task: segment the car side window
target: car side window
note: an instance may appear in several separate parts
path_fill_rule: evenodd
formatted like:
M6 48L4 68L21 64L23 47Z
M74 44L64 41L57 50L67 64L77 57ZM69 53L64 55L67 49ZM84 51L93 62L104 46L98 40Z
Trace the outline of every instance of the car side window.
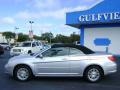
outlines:
M36 45L39 46L39 42L36 42Z
M70 48L69 56L70 55L83 55L84 53L80 50L76 48Z
M43 45L39 42L38 43L39 43L39 46Z
M42 53L42 56L45 57L51 57L53 52L53 50L51 49L48 50Z
M63 56L68 55L69 49L70 48L59 47L61 48L52 48L42 53L43 57L50 57L59 56Z
M32 47L35 47L37 45L34 43L32 43Z
M57 51L56 56L61 56L68 55L69 51L69 48L67 47L62 47L60 48L56 48L56 53Z

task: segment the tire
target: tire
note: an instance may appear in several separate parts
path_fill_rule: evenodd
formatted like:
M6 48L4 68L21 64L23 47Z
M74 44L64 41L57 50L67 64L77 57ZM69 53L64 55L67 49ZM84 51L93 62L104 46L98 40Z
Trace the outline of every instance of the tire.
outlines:
M92 83L94 83L100 81L102 79L103 73L102 69L98 66L92 66L88 67L85 71L84 76L86 80Z
M10 50L10 47L6 47L6 50Z
M14 71L14 78L19 81L24 81L22 82L30 80L32 77L32 73L31 69L27 66L23 65L24 66L17 66Z
M28 50L28 54L31 54L32 53L31 49L29 52Z

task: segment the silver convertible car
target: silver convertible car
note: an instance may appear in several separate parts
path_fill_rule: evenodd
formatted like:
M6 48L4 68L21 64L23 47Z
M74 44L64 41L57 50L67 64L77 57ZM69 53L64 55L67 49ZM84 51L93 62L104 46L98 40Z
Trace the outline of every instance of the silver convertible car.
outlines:
M6 72L7 73L11 75L16 79L20 81L26 81L32 78L32 76L38 76L61 77L83 77L90 82L96 82L100 80L104 75L109 75L107 74L115 73L117 70L117 66L115 62L115 58L113 55L109 54L100 53L96 53L86 47L78 45L64 44L55 44L46 50L42 50L44 51L31 55L22 55L11 58L5 66Z

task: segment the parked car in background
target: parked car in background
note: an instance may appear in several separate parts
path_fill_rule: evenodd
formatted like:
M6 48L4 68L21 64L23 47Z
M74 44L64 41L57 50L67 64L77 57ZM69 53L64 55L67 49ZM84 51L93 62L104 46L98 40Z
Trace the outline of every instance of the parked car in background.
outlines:
M0 44L0 55L3 55L4 53L4 49Z
M11 47L10 44L6 43L0 43L1 46L6 50L10 50Z
M36 41L36 45L41 49L39 50L42 50L44 46L43 46L42 42L38 41Z
M43 47L41 43L37 41L27 41L25 42L24 42L17 46L12 48L10 52L10 55L13 56L23 54L28 54L35 53L43 49L41 48Z
M77 41L73 42L73 44L78 45L80 45L80 41Z
M100 80L105 75L112 74L110 73L115 73L117 70L117 65L116 65L114 56L110 54L95 53L95 52L83 46L67 44L56 44L54 45L53 45L47 49L42 51L43 52L36 53L30 56L31 55L23 56L18 56L11 58L5 66L6 72L7 73L11 75L16 79L22 81L30 80L29 79L33 76L40 76L65 77L83 77L90 82L96 82Z
M52 47L50 46L52 45L44 44L43 47L45 49Z

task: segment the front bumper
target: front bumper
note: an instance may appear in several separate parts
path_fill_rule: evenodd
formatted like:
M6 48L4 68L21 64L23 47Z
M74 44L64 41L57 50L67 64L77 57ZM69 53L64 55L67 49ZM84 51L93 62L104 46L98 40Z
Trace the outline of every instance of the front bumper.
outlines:
M10 75L13 76L13 67L8 65L7 63L4 68L5 68L5 73Z
M10 53L10 56L17 56L21 54L22 53Z

